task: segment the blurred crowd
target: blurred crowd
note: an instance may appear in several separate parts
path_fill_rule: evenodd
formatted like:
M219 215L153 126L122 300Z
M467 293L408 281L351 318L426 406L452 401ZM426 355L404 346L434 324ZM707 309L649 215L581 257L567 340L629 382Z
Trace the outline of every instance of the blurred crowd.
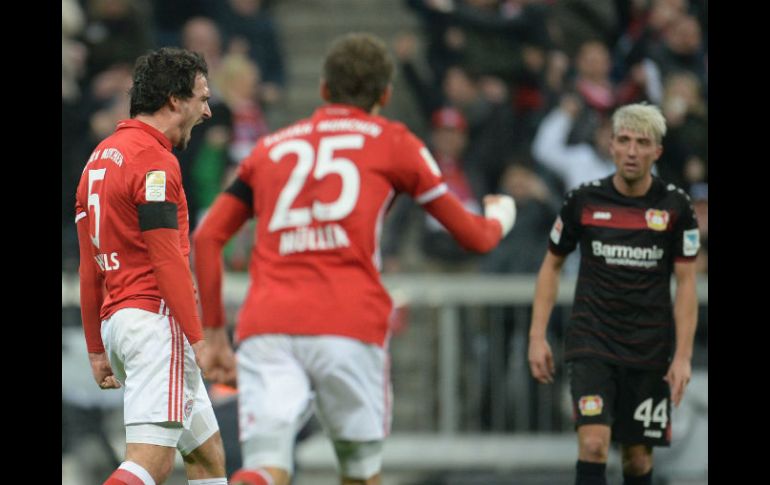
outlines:
M708 14L705 0L401 0L419 20L420 31L402 34L391 40L400 78L408 90L394 95L412 97L426 129L410 127L424 134L449 186L472 210L481 211L480 198L495 191L514 196L519 212L515 227L497 249L487 256L471 256L458 247L438 223L415 209L412 201L397 199L383 235L384 271L481 271L501 273L536 273L546 250L548 233L567 189L615 171L608 152L611 112L622 104L645 101L661 106L668 125L663 154L657 165L657 175L689 192L699 219L703 250L698 262L699 272L708 273ZM267 115L285 95L287 83L280 30L268 0L62 0L62 270L77 269L77 243L72 219L75 187L84 163L97 141L111 133L117 121L128 116L128 91L134 59L149 49L165 45L179 45L202 53L208 63L213 119L194 130L189 149L179 153L193 229L215 196L233 177L234 169L262 135L279 127L269 126ZM227 249L227 266L232 270L246 270L250 232L248 227Z

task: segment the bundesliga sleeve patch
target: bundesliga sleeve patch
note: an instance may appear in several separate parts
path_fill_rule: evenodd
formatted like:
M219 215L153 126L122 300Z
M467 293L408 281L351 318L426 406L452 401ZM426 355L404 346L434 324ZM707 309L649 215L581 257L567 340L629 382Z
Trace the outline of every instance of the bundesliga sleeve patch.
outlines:
M685 230L683 234L683 252L684 256L695 256L700 248L699 233L698 229L696 227L695 229Z
M426 147L422 147L419 152L423 159L426 163L430 171L435 175L439 177L442 175L437 163L433 157L430 152Z
M550 238L553 243L557 245L559 244L562 232L563 227L563 223L559 215L553 225L552 229L550 233Z
M151 171L146 174L145 193L146 201L158 202L162 202L166 200L166 175L165 171Z

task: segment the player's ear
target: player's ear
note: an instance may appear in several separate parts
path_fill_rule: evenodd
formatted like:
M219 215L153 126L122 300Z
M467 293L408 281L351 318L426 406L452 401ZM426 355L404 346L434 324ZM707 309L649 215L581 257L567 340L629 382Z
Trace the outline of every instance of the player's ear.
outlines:
M169 96L167 103L170 109L174 112L179 110L180 108L181 99L176 96L171 95L173 96Z
M329 102L331 97L330 91L326 82L323 78L320 81L320 91L321 97L324 101Z
M382 107L386 106L389 101L390 101L392 93L392 84L388 84L388 85L380 97L377 104L381 107Z

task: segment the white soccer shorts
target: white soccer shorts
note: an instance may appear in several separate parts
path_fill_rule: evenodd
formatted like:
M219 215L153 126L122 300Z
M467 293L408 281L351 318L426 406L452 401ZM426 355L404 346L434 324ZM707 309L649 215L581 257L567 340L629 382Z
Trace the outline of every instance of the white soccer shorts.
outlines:
M178 324L172 317L134 308L125 308L118 311L102 322L101 331L104 344L114 374L124 387L124 422L126 426L153 424L163 424L163 431L157 428L154 435L176 436L176 441L183 440L186 453L200 445L218 430L211 404L191 347ZM183 431L188 435L194 415L205 416L206 430L195 429L195 438L181 436ZM149 442L166 446L175 446L165 441L156 443L152 437L145 441L140 438L137 442ZM131 432L127 438L135 438L142 435Z
M238 371L240 440L243 445L244 464L247 468L270 465L293 471L292 450L295 436L309 417L314 405L319 419L332 440L363 442L382 440L389 434L392 414L392 388L389 375L389 357L385 349L350 338L335 336L260 335L249 338L242 342L237 352Z

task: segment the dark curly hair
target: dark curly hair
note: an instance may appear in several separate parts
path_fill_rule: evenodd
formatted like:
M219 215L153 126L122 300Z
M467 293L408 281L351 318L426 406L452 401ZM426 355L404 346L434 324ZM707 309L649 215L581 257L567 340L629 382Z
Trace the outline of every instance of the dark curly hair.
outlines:
M370 34L362 33L351 33L340 38L333 43L326 57L323 68L323 73L330 95L329 101L336 103L342 103L356 106L368 112L377 103L391 81L394 69L394 64L383 42L378 38Z
M182 99L188 99L192 97L196 77L199 73L204 75L208 74L207 64L200 54L183 49L165 47L139 57L135 63L133 77L133 85L130 91L130 117L132 118L139 114L153 114L163 107L172 95Z

